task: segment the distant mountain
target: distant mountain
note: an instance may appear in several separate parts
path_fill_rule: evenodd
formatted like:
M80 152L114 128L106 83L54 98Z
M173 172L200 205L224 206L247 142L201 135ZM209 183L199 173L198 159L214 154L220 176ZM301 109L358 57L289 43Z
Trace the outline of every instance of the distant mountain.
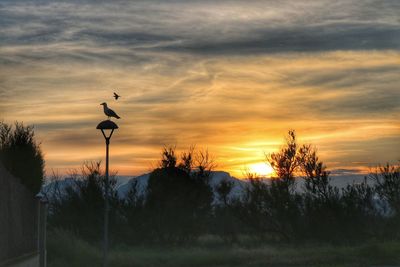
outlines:
M340 189L345 187L350 184L358 184L363 182L365 178L365 175L361 174L355 174L353 175L334 175L330 176L331 181L330 184ZM302 191L304 187L304 179L300 179L302 178L296 180L296 190L298 191ZM373 182L372 181L367 179L367 183L369 184L373 184Z
M125 183L121 183L117 188L118 197L122 199L123 198L125 198L129 191L131 189L135 182L136 182L137 189L139 194L144 194L146 190L148 182L149 176L150 178L150 173L147 173L127 180Z

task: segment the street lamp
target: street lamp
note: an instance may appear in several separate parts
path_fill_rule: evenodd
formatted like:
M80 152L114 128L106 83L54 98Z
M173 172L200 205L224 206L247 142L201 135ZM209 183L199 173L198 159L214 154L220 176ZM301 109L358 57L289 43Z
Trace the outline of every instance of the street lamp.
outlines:
M115 129L119 129L118 128L117 124L110 120L104 120L97 125L96 129L100 129L105 139L106 145L106 160L105 183L105 190L104 221L104 226L103 247L103 267L107 267L108 259L108 235L109 213L109 146L110 140Z

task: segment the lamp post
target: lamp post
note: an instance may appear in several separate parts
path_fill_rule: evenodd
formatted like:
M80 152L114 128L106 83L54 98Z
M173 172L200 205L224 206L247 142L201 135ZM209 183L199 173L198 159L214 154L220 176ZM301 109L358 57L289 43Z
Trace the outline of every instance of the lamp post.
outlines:
M103 244L103 267L107 267L108 263L108 236L109 214L109 148L110 140L115 129L118 129L118 127L115 123L110 120L105 120L100 122L96 128L96 129L100 129L105 139L106 147L106 165L105 178L104 207L104 223Z

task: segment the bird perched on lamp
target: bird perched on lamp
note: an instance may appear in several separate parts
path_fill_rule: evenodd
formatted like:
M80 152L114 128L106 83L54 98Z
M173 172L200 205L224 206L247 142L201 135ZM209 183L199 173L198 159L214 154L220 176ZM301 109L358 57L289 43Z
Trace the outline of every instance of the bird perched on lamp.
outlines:
M111 117L115 117L116 119L120 119L120 118L112 109L108 108L107 103L104 102L99 105L103 105L103 109L105 114L108 118L109 120L110 118Z

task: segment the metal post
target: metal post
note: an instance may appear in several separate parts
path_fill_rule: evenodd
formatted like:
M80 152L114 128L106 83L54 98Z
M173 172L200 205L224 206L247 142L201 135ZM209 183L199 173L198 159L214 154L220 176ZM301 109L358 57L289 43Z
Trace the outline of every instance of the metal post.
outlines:
M42 267L46 267L47 265L47 261L46 238L47 234L46 231L47 225L46 227L47 221L47 201L45 200L40 200L40 222L39 243L39 266Z
M105 182L105 193L104 200L105 204L104 213L104 231L103 250L103 267L107 267L108 265L108 235L109 215L109 149L110 137L106 138L106 161Z
M118 127L113 121L107 120L99 123L96 129L101 130L103 137L104 135L106 146L106 166L104 186L104 218L103 241L103 260L102 267L108 267L108 258L109 236L109 211L110 207L109 202L109 190L110 192L109 185L109 148L110 140L115 129L118 129ZM105 133L104 130L111 130L111 131L108 137Z

